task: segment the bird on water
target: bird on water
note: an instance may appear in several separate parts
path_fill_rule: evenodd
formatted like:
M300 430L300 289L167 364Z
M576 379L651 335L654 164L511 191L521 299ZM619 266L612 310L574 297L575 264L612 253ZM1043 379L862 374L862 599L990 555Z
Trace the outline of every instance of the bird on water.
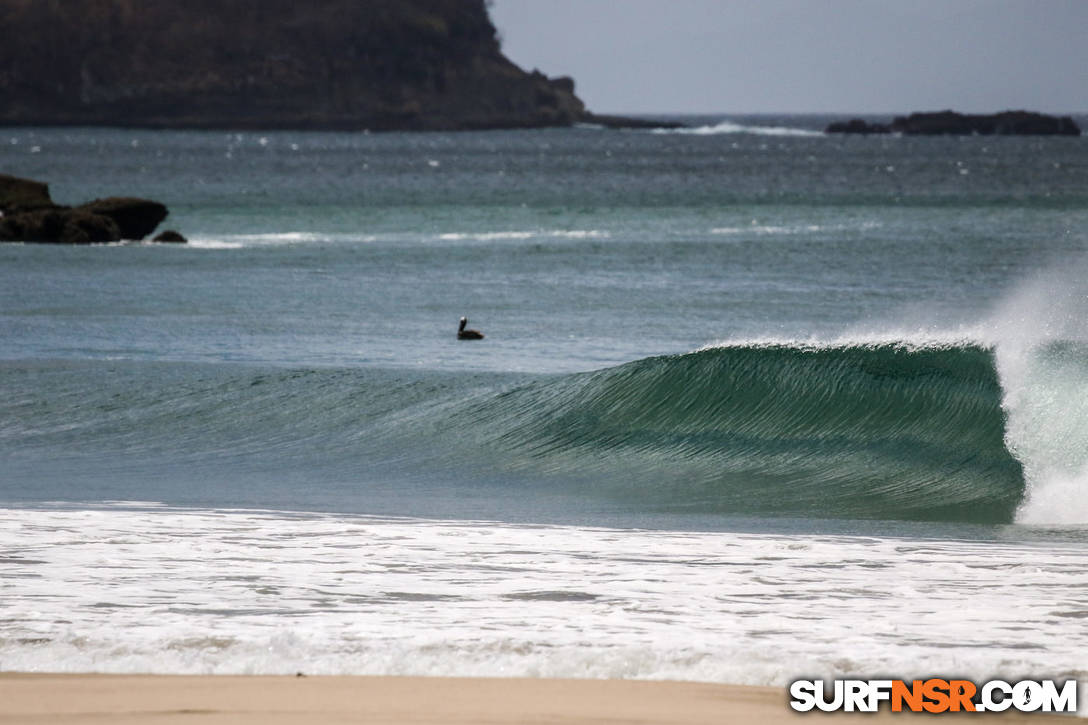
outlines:
M465 329L468 321L467 317L461 317L457 337L460 340L479 340L484 338L483 334L477 330L473 329Z

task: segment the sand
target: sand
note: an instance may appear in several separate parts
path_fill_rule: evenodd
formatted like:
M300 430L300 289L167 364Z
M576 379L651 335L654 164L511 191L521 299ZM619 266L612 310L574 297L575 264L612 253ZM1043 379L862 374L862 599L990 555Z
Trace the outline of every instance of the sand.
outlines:
M315 677L0 674L0 723L57 723L61 724L138 723L181 725L252 725L366 723L492 724L629 723L694 724L797 722L802 719L887 722L918 717L884 712L877 715L851 714L795 713L789 709L785 689L696 683L593 680L319 676ZM1002 715L947 715L941 717L970 717L976 722L1027 723L1071 722L1068 717L1006 713Z

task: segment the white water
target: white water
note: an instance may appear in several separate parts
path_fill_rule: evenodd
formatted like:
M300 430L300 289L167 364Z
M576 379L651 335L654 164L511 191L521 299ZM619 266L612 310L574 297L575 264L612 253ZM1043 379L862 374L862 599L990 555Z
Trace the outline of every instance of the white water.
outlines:
M1026 485L1025 499L1016 516L1017 523L1032 525L1088 525L1088 260L1074 260L1029 278L1010 291L987 319L979 323L954 326L921 322L913 327L858 328L831 339L816 338L805 340L772 337L721 341L706 348L742 344L787 344L816 348L846 344L897 344L909 349L953 345L978 345L993 349L1006 413L1006 446L1023 466Z
M776 126L744 125L729 121L723 121L716 124L696 127L669 129L653 129L652 133L663 134L697 135L748 134L770 136L815 137L826 136L823 132L806 129Z
M571 240L590 239L608 239L612 236L609 231L598 229L536 229L532 230L504 230L480 232L468 232L454 231L429 234L419 234L396 232L379 234L298 232L251 234L230 234L213 237L194 237L185 245L178 245L179 249L221 250L331 242L351 244L381 242L419 243L472 241L489 243L511 241L567 239Z
M987 329L993 338L1007 415L1007 447L1023 464L1027 487L1025 501L1017 515L1018 522L1033 524L1088 524L1088 276L1088 265L1082 262L1052 270L1026 281L1001 305Z
M463 241L468 240L489 242L493 241L538 239L605 239L611 236L609 232L601 230L551 230L540 229L531 231L503 231L468 233L464 232L452 232L439 234L436 238L442 241Z
M840 536L665 532L260 512L103 507L89 510L0 509L0 670L186 673L332 673L647 678L781 685L797 677L858 675L1085 678L1088 674L1088 556L1084 545L976 542Z

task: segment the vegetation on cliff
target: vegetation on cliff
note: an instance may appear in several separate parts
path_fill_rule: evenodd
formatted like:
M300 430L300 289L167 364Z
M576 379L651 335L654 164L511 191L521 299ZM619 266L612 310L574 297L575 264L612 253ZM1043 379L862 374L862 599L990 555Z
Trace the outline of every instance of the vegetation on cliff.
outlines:
M585 111L569 78L554 79L521 70L504 56L483 0L210 0L0 0L0 123L116 125L209 128L461 129L566 125L581 119Z

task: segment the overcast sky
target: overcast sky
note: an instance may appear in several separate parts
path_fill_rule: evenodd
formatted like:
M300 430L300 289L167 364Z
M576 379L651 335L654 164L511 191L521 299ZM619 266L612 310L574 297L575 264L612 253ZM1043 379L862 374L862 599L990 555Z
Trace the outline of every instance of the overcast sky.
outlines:
M950 108L975 113L1017 108L1050 112L1088 112L1088 0L494 0L490 14L501 34L505 54L524 69L575 77L577 94L596 112L639 113L851 112L887 113Z

